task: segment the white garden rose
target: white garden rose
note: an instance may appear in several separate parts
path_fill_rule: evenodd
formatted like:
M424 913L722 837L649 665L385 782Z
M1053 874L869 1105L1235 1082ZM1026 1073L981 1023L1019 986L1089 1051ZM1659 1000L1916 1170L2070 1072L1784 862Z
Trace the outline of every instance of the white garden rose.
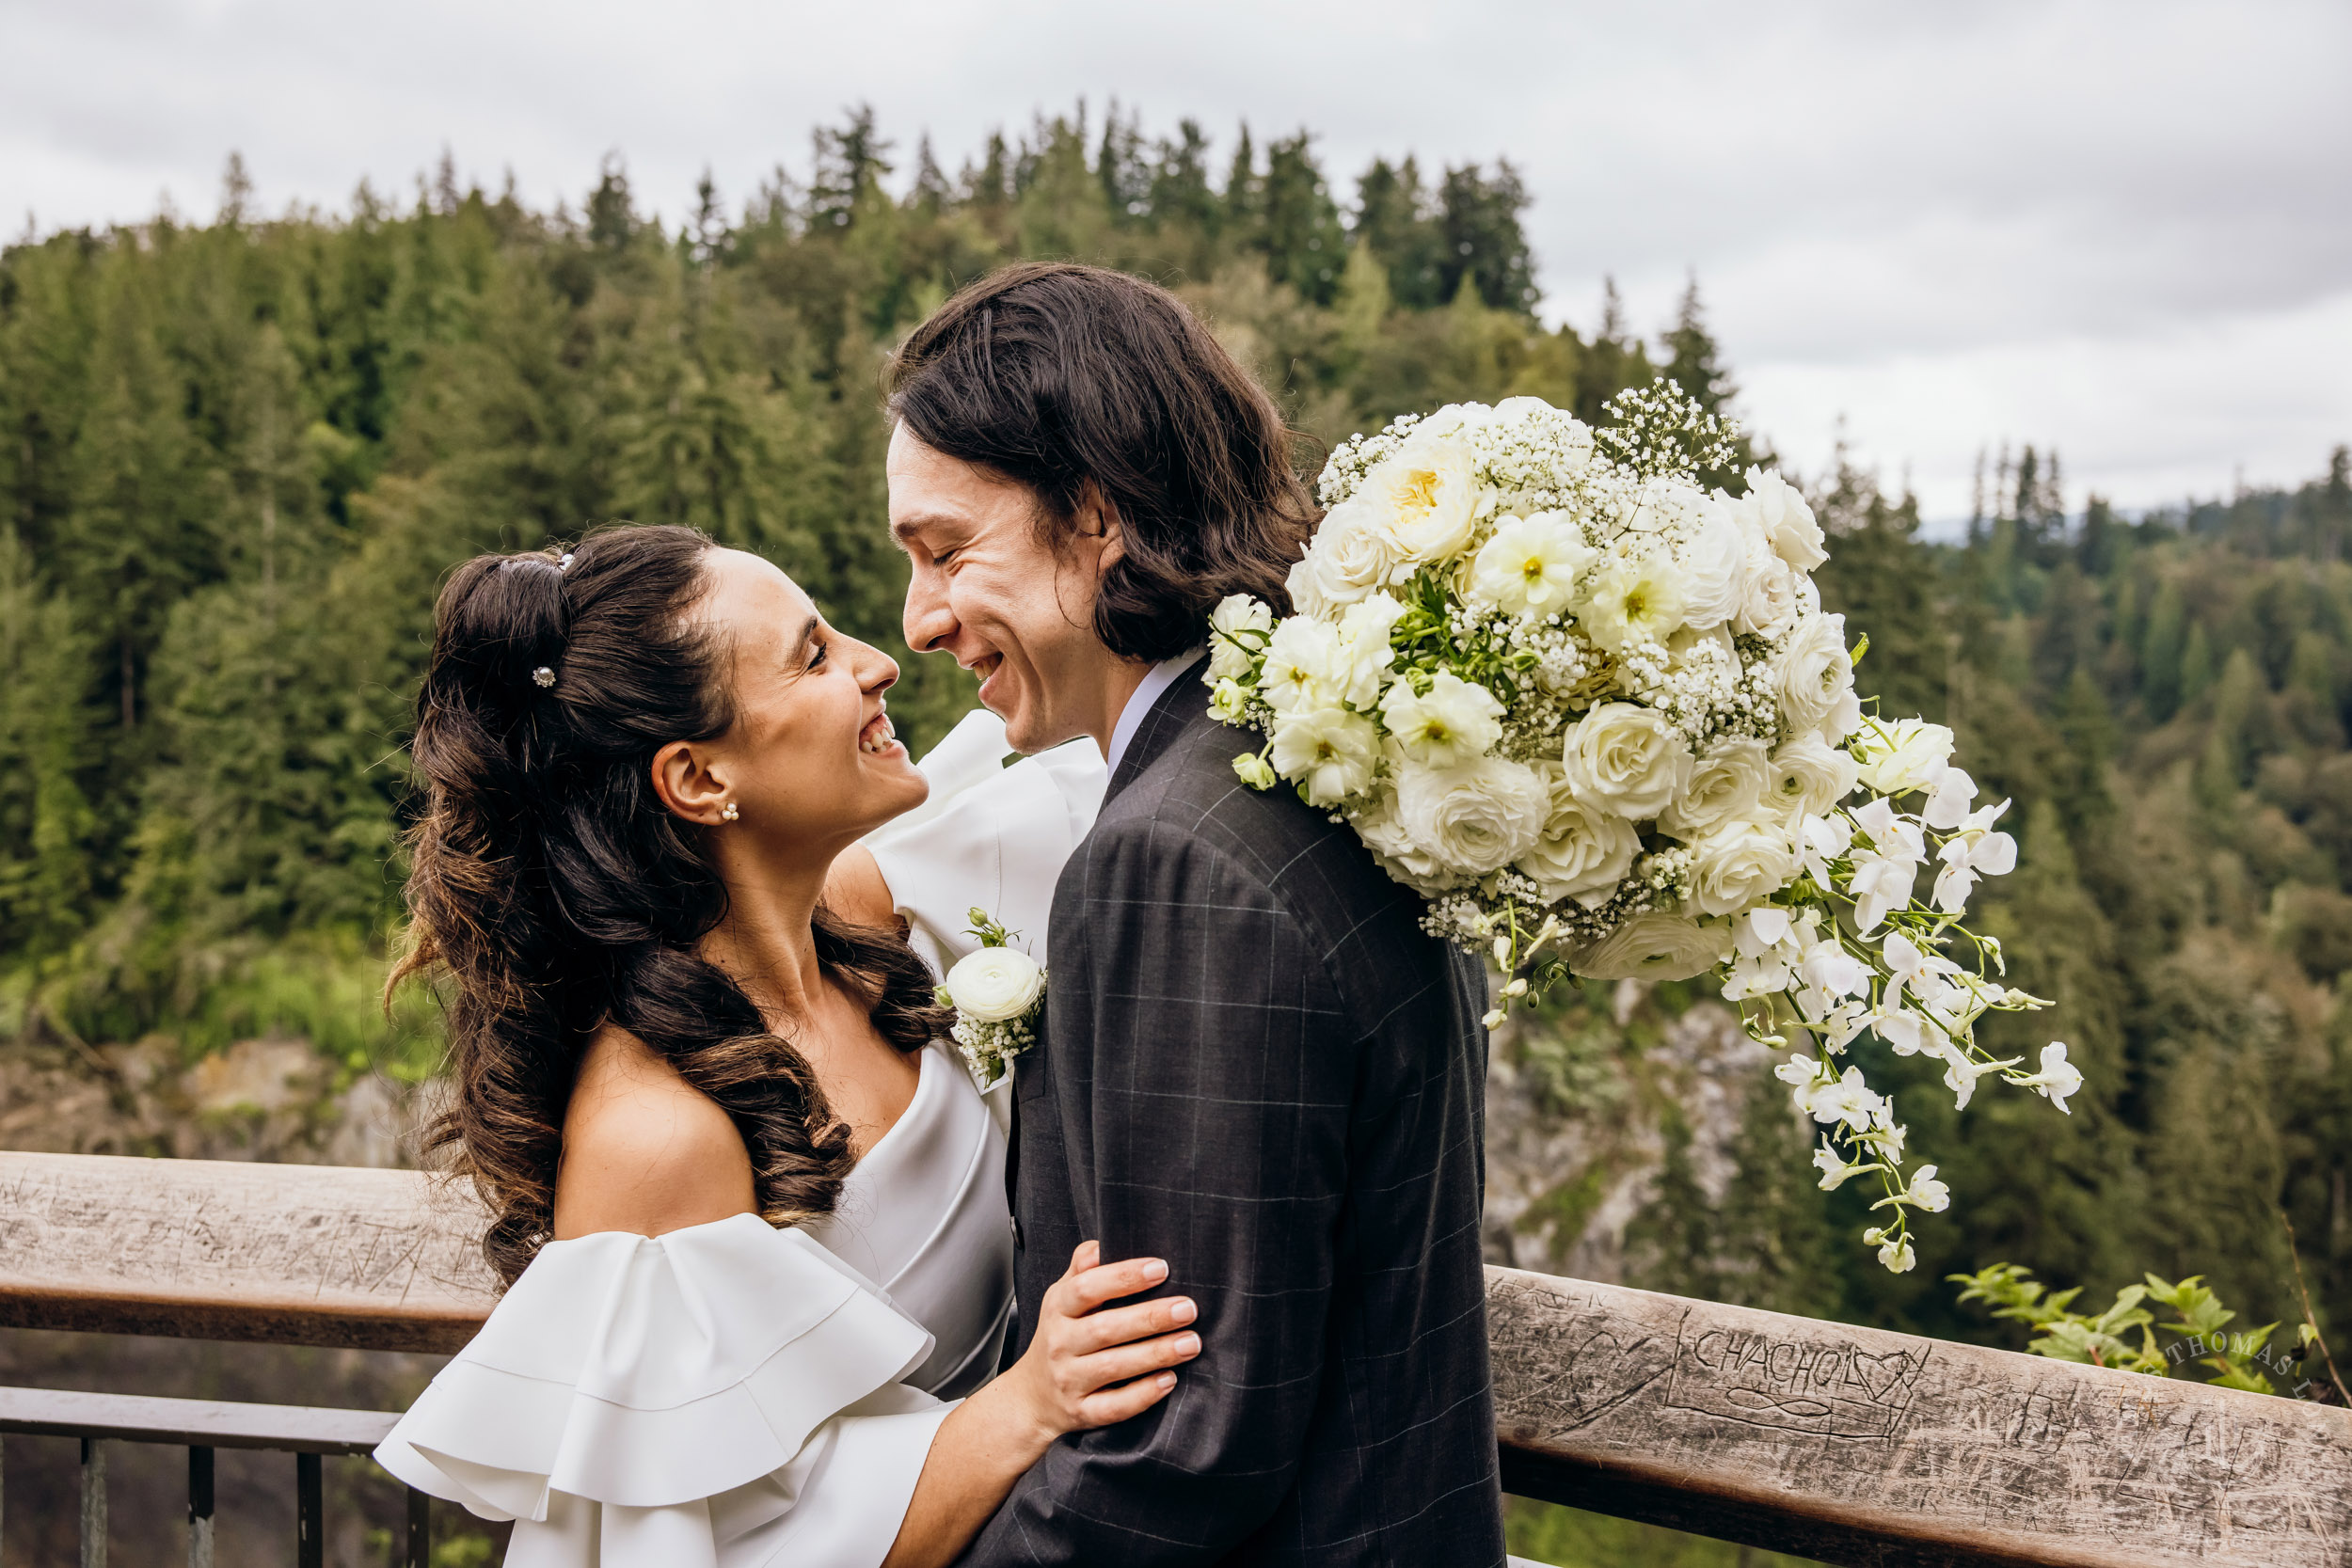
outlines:
M1323 605L1331 607L1356 603L1389 581L1401 563L1392 540L1378 519L1359 496L1327 514L1310 547L1305 563Z
M1795 847L1786 825L1749 817L1724 822L1694 844L1690 903L1701 914L1721 916L1739 913L1765 900L1795 878L1798 863Z
M1271 762L1279 774L1297 784L1308 804L1325 808L1367 788L1373 780L1379 751L1379 733L1371 720L1333 705L1295 708L1277 717L1272 728Z
M962 958L948 972L944 984L953 1007L981 1022L1003 1022L1021 1018L1034 1006L1045 989L1044 972L1032 958L1011 947L982 947Z
M1257 652L1276 626L1271 608L1248 594L1233 594L1221 601L1211 614L1211 627L1209 676L1217 681L1237 680L1252 669Z
M1597 645L1613 653L1639 641L1662 642L1683 625L1684 598L1681 569L1663 550L1640 556L1614 555L1595 573L1582 601L1577 606L1577 615L1588 637Z
M1859 779L1857 765L1845 750L1828 745L1817 733L1804 733L1785 743L1771 756L1767 775L1766 797L1772 805L1794 819L1805 816L1821 816L1852 792Z
M1449 870L1474 877L1487 875L1522 857L1536 844L1545 825L1552 797L1543 779L1529 766L1499 757L1480 756L1447 768L1406 765L1397 784L1397 817L1408 836Z
M1486 689L1442 670L1436 673L1427 693L1416 693L1408 680L1398 680L1381 700L1380 708L1388 729L1408 758L1427 768L1449 768L1481 755L1501 737L1503 705Z
M1623 528L1629 532L1663 533L1681 540L1696 531L1704 522L1708 502L1705 492L1682 480L1654 479L1645 482L1634 494L1623 518Z
M1389 875L1426 897L1434 897L1459 885L1462 879L1440 863L1435 854L1407 832L1397 813L1397 793L1393 787L1385 787L1369 802L1353 809L1348 820Z
M1298 707L1337 705L1347 666L1337 626L1299 616L1283 620L1276 628L1268 644L1260 682L1260 692L1279 713Z
M1852 688L1852 661L1845 644L1842 615L1813 614L1802 619L1791 632L1771 673L1780 710L1793 732L1818 729Z
M1540 512L1525 517L1504 516L1473 560L1469 585L1469 594L1514 615L1531 612L1548 614L1566 609L1571 585L1596 555L1571 518L1555 512Z
M1293 565L1286 576L1285 586L1295 615L1323 620L1338 609L1327 602L1318 582L1311 550Z
M1671 980L1691 978L1708 971L1731 956L1734 934L1731 927L1704 925L1665 911L1650 911L1632 916L1607 936L1570 951L1568 959L1571 972L1585 978L1600 980L1627 979Z
M1411 433L1413 437L1447 437L1478 428L1489 422L1497 411L1479 402L1445 404L1421 420Z
M1694 760L1681 734L1657 710L1630 703L1615 702L1597 705L1566 732L1564 759L1567 786L1587 802L1636 822L1653 818L1684 791Z
M1744 738L1720 744L1696 762L1683 793L1658 816L1659 831L1686 842L1697 840L1724 821L1752 815L1763 799L1768 780L1766 749L1760 740Z
M1549 790L1550 811L1536 843L1518 862L1518 868L1537 882L1538 895L1548 904L1571 897L1587 909L1597 908L1612 896L1640 850L1640 839L1632 824L1623 817L1579 799L1566 784L1565 768L1548 763L1540 770Z
M1390 594L1380 591L1348 606L1339 618L1339 665L1335 675L1345 702L1363 712L1375 707L1385 685L1391 677L1393 652L1390 640L1396 623L1406 613L1406 607Z
M1808 574L1827 560L1823 533L1804 498L1774 471L1752 467L1747 473L1749 491L1741 502L1752 509L1758 529L1770 542L1775 553L1797 573Z
M1848 745L1858 764L1860 781L1883 797L1929 787L1942 776L1955 745L1952 732L1945 726L1912 718L1891 721L1873 721L1866 723Z
M1768 638L1776 637L1800 614L1800 578L1759 534L1744 534L1747 565L1745 595L1733 622L1736 630Z
M1371 469L1351 502L1365 506L1369 522L1400 564L1416 565L1452 560L1467 547L1475 528L1479 497L1471 452L1462 441L1429 432L1432 418L1414 433L1398 451Z
M1745 538L1720 501L1706 498L1700 521L1677 548L1683 578L1684 618L1689 626L1704 629L1724 625L1738 614L1747 601L1749 567Z

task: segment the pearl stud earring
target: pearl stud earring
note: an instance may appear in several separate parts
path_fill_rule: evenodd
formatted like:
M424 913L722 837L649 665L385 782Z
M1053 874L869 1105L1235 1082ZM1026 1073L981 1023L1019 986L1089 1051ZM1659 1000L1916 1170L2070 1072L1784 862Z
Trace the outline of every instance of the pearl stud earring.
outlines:
M723 821L733 822L739 820L740 814L738 805L732 800L728 800L723 806L722 816Z

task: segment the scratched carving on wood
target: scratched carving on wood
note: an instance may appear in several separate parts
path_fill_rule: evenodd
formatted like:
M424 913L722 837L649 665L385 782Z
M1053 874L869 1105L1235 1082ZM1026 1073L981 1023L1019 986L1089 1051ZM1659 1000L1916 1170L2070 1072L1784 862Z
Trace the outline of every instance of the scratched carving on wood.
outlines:
M1876 1354L1855 1344L1826 1338L1780 1338L1711 1324L1692 1324L1687 1318L1677 1340L1673 1377L1664 1395L1666 1406L1753 1424L1846 1438L1886 1440L1898 1435L1927 1355L1901 1349Z

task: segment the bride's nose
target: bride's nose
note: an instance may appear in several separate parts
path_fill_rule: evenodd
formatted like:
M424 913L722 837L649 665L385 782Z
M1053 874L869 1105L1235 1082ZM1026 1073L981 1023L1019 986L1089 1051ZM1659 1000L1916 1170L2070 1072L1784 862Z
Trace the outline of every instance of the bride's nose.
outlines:
M898 680L900 671L897 662L882 650L860 642L857 663L858 677L862 689L870 695L885 690Z

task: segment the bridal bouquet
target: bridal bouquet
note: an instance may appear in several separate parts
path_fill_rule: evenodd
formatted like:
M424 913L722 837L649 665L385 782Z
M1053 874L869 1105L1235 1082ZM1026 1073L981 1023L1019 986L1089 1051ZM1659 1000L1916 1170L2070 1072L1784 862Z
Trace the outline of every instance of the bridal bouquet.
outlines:
M1887 1221L1864 1234L1892 1271L1913 1266L1909 1211L1941 1212L1949 1196L1931 1164L1910 1170L1893 1104L1842 1058L1866 1029L1899 1054L1931 1054L1962 1106L1988 1073L2063 1102L2082 1080L2055 1041L2031 1073L1974 1045L1973 1022L1985 1012L2047 1006L1999 982L2001 948L1959 924L1976 881L2013 867L2016 847L1995 825L2009 803L1979 806L1945 727L1865 713L1841 616L1822 613L1810 573L1826 559L1823 535L1804 499L1774 472L1751 467L1741 497L1703 490L1696 474L1731 463L1733 431L1665 381L1620 395L1598 431L1534 397L1405 417L1336 451L1319 483L1327 515L1288 582L1294 615L1236 595L1216 610L1207 679L1217 716L1265 737L1233 766L1253 788L1284 784L1352 826L1390 873L1429 900L1428 929L1493 958L1506 980L1492 1028L1516 1000L1565 978L1719 976L1753 1038L1793 1053L1776 1070L1824 1132L1814 1157L1824 1189L1875 1174Z

